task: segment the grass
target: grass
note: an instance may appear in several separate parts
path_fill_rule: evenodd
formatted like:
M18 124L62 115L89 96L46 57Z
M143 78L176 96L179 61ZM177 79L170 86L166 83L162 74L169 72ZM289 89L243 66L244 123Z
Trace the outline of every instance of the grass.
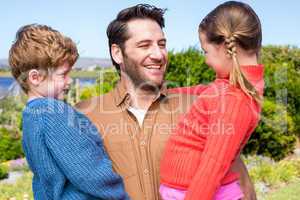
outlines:
M0 77L12 77L12 76L10 71L0 71Z
M299 200L300 188L300 179L299 179L296 181L291 183L286 186L282 187L272 191L269 195L266 196L265 200Z
M31 186L32 178L32 173L29 171L25 171L23 177L18 180L14 185L6 184L0 184L0 200L11 200L9 199L21 200L25 199L24 196L24 195L28 195L28 200L33 200L32 190Z

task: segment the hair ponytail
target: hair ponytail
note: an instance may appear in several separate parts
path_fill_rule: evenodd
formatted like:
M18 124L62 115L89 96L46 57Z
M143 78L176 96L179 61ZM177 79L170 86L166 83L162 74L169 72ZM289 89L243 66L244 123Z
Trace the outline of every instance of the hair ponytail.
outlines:
M232 34L234 35L230 37L225 39L225 44L227 48L227 55L233 60L233 64L232 69L230 73L230 82L232 85L240 87L241 90L246 94L251 97L255 99L255 100L260 106L262 103L262 97L255 88L247 79L242 72L240 68L240 65L237 56L237 52L235 42L238 35Z

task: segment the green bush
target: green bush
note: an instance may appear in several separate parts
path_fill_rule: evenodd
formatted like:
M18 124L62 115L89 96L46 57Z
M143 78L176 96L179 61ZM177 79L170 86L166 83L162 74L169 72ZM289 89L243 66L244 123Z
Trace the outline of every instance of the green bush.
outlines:
M214 73L212 69L211 69L205 64L204 57L201 52L194 48L190 48L185 51L179 52L180 53L169 52L169 62L166 77L169 87L173 87L192 86L201 83L206 83L214 80Z
M295 143L296 141L296 137L294 133L295 129L294 123L291 116L289 115L284 106L278 103L276 104L272 101L265 99L263 105L262 115L261 120L258 126L248 142L244 150L244 153L249 154L261 154L266 156L271 157L276 160L280 160L289 154L294 150Z
M4 179L8 177L8 174L9 170L7 166L3 164L0 164L0 180Z
M249 172L251 179L255 182L262 182L266 183L269 186L278 185L280 182L280 177L278 173L276 173L276 171L274 167L269 163L263 162L258 166L254 168Z
M265 96L274 101L283 103L292 117L295 124L295 133L300 137L300 92L299 88L300 82L300 49L295 47L287 46L267 46L262 49L262 62L265 66L265 81L266 85L265 90Z
M21 140L21 136L19 132L20 131L13 130L9 130L5 128L0 128L0 162L19 158L23 156L24 156L22 149Z
M282 160L278 162L274 162L273 160L267 159L265 157L257 156L251 156L244 159L245 163L247 163L249 169L249 174L252 180L256 183L262 182L269 186L278 186L282 184L283 183L288 183L298 178L300 178L299 169L300 165L299 167L300 160ZM249 167L249 164L253 165Z
M95 96L97 96L96 87L97 86L87 86L83 88L80 92L80 100L85 100Z
M0 127L3 126L8 126L13 127L17 129L20 129L21 127L21 119L22 111L24 107L23 99L20 99L24 97L21 94L18 98L11 96L5 97L4 99L0 99Z
M298 176L296 165L294 163L287 161L280 161L276 168L276 172L279 174L281 182L288 182L294 178Z
M99 77L97 78L96 83L95 85L86 87L81 90L80 95L80 100L85 100L98 95L104 94L110 91L114 88L117 83L119 79L119 75L117 73L114 69L104 69L106 70L102 70L100 74L99 72Z

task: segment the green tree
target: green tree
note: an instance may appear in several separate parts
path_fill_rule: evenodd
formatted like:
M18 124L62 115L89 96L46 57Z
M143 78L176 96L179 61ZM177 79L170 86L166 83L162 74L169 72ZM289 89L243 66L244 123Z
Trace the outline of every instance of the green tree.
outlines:
M271 100L265 99L263 105L263 109L261 115L261 119L259 124L255 131L252 135L250 140L247 144L244 150L244 153L249 154L259 154L271 157L276 160L282 159L286 156L293 152L296 140L295 131L295 124L291 116L287 111L285 106L279 103L275 103Z
M113 89L117 83L119 79L119 75L117 73L114 69L104 69L106 70L102 70L99 77L97 78L96 83L96 84L92 86L88 86L82 89L80 93L80 100L83 100L88 99L92 97L107 93Z
M296 125L295 130L298 136L300 136L300 89L298 88L300 84L300 49L295 47L287 46L267 46L262 49L262 62L265 66L265 81L266 85L265 90L265 96L275 102L281 103L285 105L288 111L293 118Z
M4 128L0 128L0 162L10 160L19 158L23 156L24 156L21 143L21 133L17 130L11 130Z
M204 57L201 52L194 48L190 48L185 51L175 53L172 51L168 53L169 61L168 68L166 78L170 87L179 87L196 85L200 83L206 83L212 81L214 78L214 72L205 64Z

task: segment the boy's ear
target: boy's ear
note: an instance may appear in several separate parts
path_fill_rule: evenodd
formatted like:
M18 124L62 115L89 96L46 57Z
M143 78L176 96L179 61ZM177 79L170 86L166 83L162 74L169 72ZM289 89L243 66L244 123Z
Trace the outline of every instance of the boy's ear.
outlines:
M28 80L32 85L37 86L44 80L44 78L40 72L39 71L35 69L31 69L28 73Z
M115 44L112 44L111 49L111 54L114 61L118 64L119 64L119 65L123 63L123 56L122 51L119 45Z

